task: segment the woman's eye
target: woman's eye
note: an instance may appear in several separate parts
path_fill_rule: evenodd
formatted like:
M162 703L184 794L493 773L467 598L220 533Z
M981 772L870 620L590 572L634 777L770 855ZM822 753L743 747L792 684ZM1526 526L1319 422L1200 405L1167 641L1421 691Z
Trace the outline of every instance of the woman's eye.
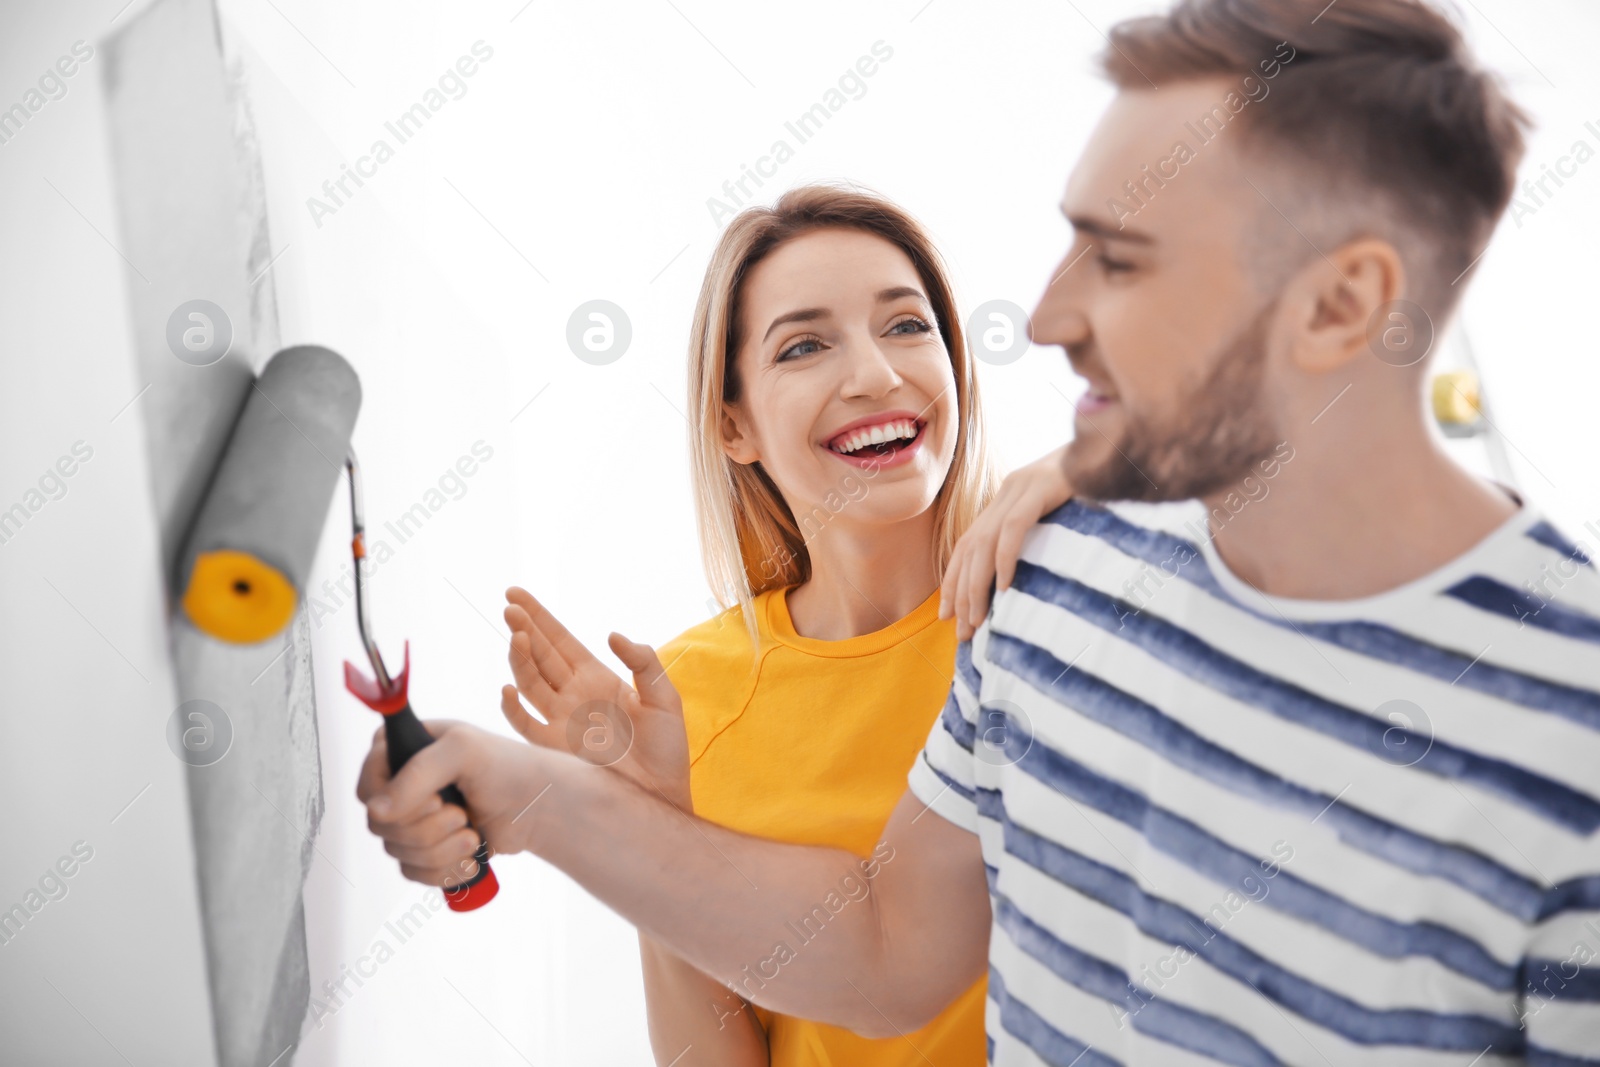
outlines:
M924 333L932 331L932 326L920 318L911 317L896 324L888 331L892 334L898 331L905 333ZM910 327L910 330L902 331L901 327Z
M775 361L779 362L800 356L812 354L820 349L821 341L815 338L804 338L779 352Z

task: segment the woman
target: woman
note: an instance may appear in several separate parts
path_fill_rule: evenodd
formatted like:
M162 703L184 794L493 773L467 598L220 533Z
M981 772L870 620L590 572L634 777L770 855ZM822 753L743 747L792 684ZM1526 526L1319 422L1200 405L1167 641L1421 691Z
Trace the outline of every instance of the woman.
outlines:
M506 717L532 743L565 748L624 773L710 821L766 838L844 848L883 863L893 856L874 847L952 683L958 626L940 615L940 580L946 581L945 617L962 604L964 637L987 603L991 558L999 550L1003 585L1023 530L1069 494L1054 456L1007 480L1008 506L987 513L977 540L956 544L995 495L972 369L943 262L917 223L892 204L861 192L809 185L732 220L713 255L700 294L689 355L689 398L697 413L690 444L705 571L727 610L652 653L613 634L610 646L634 672L638 695L597 662L530 595L511 589L512 665L519 689L551 722L541 726L507 692ZM754 1008L742 997L781 977L782 956L752 963L745 982L732 991L641 936L651 1038L658 1064L670 1064L692 1046L694 1064L970 1065L984 1062L984 981L978 981L921 1031L884 1041ZM843 895L786 926L785 949L798 952L857 891L845 886Z

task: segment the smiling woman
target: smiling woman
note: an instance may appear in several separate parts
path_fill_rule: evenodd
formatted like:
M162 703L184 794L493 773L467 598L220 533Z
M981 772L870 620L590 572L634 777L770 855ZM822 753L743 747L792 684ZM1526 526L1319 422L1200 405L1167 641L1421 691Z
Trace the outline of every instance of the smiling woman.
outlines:
M690 445L704 564L713 589L729 609L663 646L659 659L681 697L688 745L688 784L695 814L749 834L882 856L881 836L913 760L949 692L956 646L955 624L937 617L939 583L957 540L994 493L973 372L942 260L916 222L887 200L844 188L809 186L791 190L771 208L752 208L731 221L708 265L692 330L689 357ZM744 985L730 990L641 936L652 1043L659 1063L669 1063L689 1044L737 1064L962 1064L982 1062L985 983L979 979L922 1030L883 1041L756 1007L768 985L784 980L776 966L750 971ZM804 950L791 915L774 915L772 957L781 962ZM800 719L795 707L831 709Z

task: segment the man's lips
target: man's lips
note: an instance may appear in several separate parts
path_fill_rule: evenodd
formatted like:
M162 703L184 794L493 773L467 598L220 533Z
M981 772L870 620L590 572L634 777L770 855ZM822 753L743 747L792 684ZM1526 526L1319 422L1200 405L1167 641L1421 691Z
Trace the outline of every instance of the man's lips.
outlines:
M1100 392L1092 389L1077 400L1076 411L1079 415L1093 415L1107 410L1119 401L1113 394Z
M1107 381L1085 372L1084 368L1074 367L1074 371L1086 382L1086 390L1076 403L1076 410L1079 415L1094 415L1106 410L1119 401L1117 392Z

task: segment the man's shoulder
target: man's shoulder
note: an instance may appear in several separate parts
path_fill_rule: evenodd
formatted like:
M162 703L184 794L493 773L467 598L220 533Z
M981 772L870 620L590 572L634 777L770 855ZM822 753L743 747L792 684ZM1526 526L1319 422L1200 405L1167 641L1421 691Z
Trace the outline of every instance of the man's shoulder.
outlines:
M1052 629L1058 622L1047 606L1065 609L1075 614L1122 613L1114 601L1140 582L1164 584L1176 577L1202 582L1206 566L1201 545L1206 533L1206 510L1198 501L1151 504L1074 499L1042 517L1023 539L1012 584L993 598L989 619L1012 637ZM975 648L974 657L982 661L987 652Z
M1205 533L1207 517L1204 506L1195 500L1152 504L1131 502L1103 503L1075 498L1042 517L1023 544L1023 560L1064 574L1114 556L1132 560L1163 559L1187 547L1192 553Z
M1593 587L1600 586L1600 572L1597 568L1594 546L1579 538L1574 538L1542 514L1532 512L1523 524L1519 537L1507 539L1505 548L1494 554L1496 568L1511 576L1543 574L1555 574L1564 579Z
M1443 593L1485 612L1517 619L1525 630L1531 625L1533 634L1600 642L1600 576L1593 545L1570 536L1545 517L1534 512L1511 529L1487 540L1477 551L1467 556Z
M1151 503L1132 501L1103 502L1075 497L1041 518L1039 523L1089 529L1108 524L1116 524L1155 531L1180 532L1195 522L1203 521L1206 514L1204 505L1196 500Z

